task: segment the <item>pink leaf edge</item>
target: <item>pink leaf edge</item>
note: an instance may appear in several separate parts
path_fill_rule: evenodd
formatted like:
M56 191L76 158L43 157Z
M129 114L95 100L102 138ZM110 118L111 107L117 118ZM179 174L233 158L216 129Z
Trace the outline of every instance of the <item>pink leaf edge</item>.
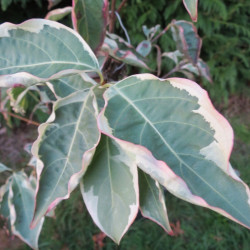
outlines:
M96 148L100 141L101 137L101 132L99 129L99 136L97 141L95 145L91 148L84 152L82 159L82 169L78 172L72 175L69 180L68 185L68 191L66 195L65 196L56 198L53 202L51 202L46 211L44 214L37 217L35 215L37 204L37 196L39 189L39 183L42 171L44 167L44 166L43 162L39 159L38 155L34 152L34 148L37 147L39 142L41 138L43 129L42 126L47 124L41 124L38 128L39 135L37 139L32 146L32 153L37 159L40 165L37 164L37 169L36 167L37 175L37 183L35 195L35 199L34 212L32 221L30 225L30 228L34 228L37 224L41 218L41 216L43 216L49 213L52 209L56 207L58 203L64 200L69 198L70 194L78 184L80 179L86 170L86 168L90 163L94 154ZM55 116L50 120L51 123L55 120Z
M198 16L198 0L194 0L196 1L196 6L195 15L192 15L192 14L189 9L186 3L186 0L183 0L183 3L192 20L193 22L197 22Z
M103 128L102 124L106 122L106 118L104 117L104 113L108 104L108 100L104 92L103 97L105 101L105 104L99 115L97 120L99 129L102 133L108 136L114 140L120 145L128 150L135 155L138 162L144 160L153 162L153 165L164 174L168 178L175 182L179 187L186 191L186 195L188 195L188 198L185 198L168 189L167 190L176 196L182 199L197 205L208 208L223 215L224 216L236 222L249 229L250 227L244 224L238 220L222 209L220 208L209 205L202 197L195 195L194 196L184 180L173 172L173 171L164 161L158 160L154 157L152 153L144 146L135 144L118 138L113 135L109 132L104 130L108 127ZM189 80L181 78L175 78L161 79L154 76L150 74L141 74L133 76L145 77L149 77L149 79L158 79L162 81L171 80L176 80L190 88L194 88L197 94L202 94L204 103L208 106L208 108L217 119L225 125L225 129L229 131L232 137L231 144L229 146L228 159L228 173L230 177L237 181L241 183L245 186L248 197L250 197L250 191L248 186L235 174L233 169L229 167L229 158L232 150L233 144L233 132L231 127L228 121L216 110L212 104L207 92L200 87L196 82ZM153 178L154 178L150 172L146 172Z

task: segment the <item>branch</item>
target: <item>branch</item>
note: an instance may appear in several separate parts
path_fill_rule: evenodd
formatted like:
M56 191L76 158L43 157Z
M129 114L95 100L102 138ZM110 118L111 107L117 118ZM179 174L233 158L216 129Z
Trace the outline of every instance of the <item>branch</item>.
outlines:
M172 26L171 22L170 24L166 26L164 30L163 30L151 41L152 43L159 39L162 35L166 33L166 31Z
M112 0L111 7L111 12L109 26L109 32L112 33L114 32L114 27L116 15L115 17L115 10L116 0Z
M128 0L123 0L117 9L118 14L119 13L127 1Z
M181 63L180 63L169 72L162 77L164 79L171 75L172 74L180 70L182 66L183 66L187 63L185 62Z
M38 126L41 124L34 121L28 119L12 113L7 111L1 110L1 113L5 113L11 116L26 122L27 124L31 124L33 125Z

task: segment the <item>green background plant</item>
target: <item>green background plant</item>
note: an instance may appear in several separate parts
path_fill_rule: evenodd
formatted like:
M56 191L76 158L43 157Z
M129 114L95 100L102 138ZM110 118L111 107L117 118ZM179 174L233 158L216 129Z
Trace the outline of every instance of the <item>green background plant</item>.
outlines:
M249 73L250 67L250 33L249 28L250 4L248 1L228 0L205 0L199 1L198 10L199 8L198 19L196 25L199 34L203 40L203 44L201 53L201 57L206 61L209 66L214 83L211 86L207 81L202 84L208 89L211 96L221 102L221 94L226 101L230 94L237 92L244 92L246 87L249 85L250 77ZM128 5L134 8L124 8L120 14L130 35L134 45L137 45L140 41L144 39L143 34L139 32L142 25L146 25L150 27L154 24L160 24L163 29L172 19L191 21L190 18L182 4L182 0L159 0L154 2L147 0L129 0ZM175 50L175 45L169 32L160 38L160 46L167 51L171 51ZM169 70L169 66L163 62L167 73Z

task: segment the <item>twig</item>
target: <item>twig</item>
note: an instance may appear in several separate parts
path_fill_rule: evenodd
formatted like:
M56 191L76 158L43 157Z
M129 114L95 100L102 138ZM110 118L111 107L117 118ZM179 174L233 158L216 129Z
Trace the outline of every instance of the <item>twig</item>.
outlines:
M153 46L157 49L157 76L159 77L161 73L161 61L162 63L161 51L160 47L158 45L154 44Z
M182 66L183 66L187 63L185 62L179 64L166 74L162 77L164 79L171 75L172 74L180 70Z
M112 0L111 5L111 12L109 26L109 32L112 33L114 32L114 27L116 16L115 17L115 12L116 0Z
M128 0L123 0L119 6L116 11L119 13L127 1Z
M27 124L31 124L37 126L38 126L41 124L34 121L30 120L20 116L7 111L1 110L1 113L5 113L11 116L26 122Z
M170 24L166 26L164 30L163 30L151 41L152 43L159 39L164 33L165 35L165 32L172 26L171 22Z

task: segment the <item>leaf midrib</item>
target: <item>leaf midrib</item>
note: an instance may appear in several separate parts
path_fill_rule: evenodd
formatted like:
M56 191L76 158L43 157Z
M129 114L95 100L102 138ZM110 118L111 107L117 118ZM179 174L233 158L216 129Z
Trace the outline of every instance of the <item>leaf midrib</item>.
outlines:
M71 154L74 143L77 133L79 126L81 122L81 118L85 109L90 93L90 91L86 97L85 102L84 102L80 112L78 121L76 123L75 129L71 142L67 156L65 157L66 159L63 169L61 172L60 176L59 176L57 181L50 195L47 199L47 203L51 204L50 198L51 199L52 195L53 196L58 185L61 180L62 177L69 162L70 154ZM85 152L88 150L87 148ZM45 206L44 206L45 208L47 207Z
M127 96L120 91L119 92L119 87L118 89L115 85L111 87L114 88L120 96L128 102L142 117L152 128L158 135L163 142L177 159L192 172L206 184L212 190L219 196L224 200L225 200L227 204L228 204L244 218L245 218L247 222L249 219L245 217L242 213L238 211L238 209L231 204L223 195L216 190L205 180L199 175L187 164L181 159L171 146L167 143L165 139L160 133L158 130L151 122L142 112Z
M84 66L90 69L91 69L95 70L96 69L92 67L87 64L77 62L65 61L60 61L54 60L56 61L52 60L54 61L49 61L38 63L22 65L8 66L10 67L1 68L0 71L12 69L18 68L33 67L45 65L58 64L62 64L77 65Z
M23 206L24 213L27 219L28 218L29 218L28 210L25 209L26 205L24 205L28 203L27 202L26 203L23 195L21 191L22 189L19 184L17 178L16 180L16 176L15 178L14 176L16 184L18 189L18 191L20 194L21 199L22 203L22 208Z
M164 213L164 214L163 216L161 212L162 210L159 203L156 201L159 201L164 207L165 205L165 203L162 204L160 200L156 198L155 193L148 178L149 178L145 172L143 170L143 173L141 174L143 174L145 178L149 188L151 192L154 199L154 203L155 203L157 208L160 213L160 215L165 221L164 220L165 225L159 221L157 221L163 225L161 226L164 226L166 230L169 230L167 215L166 210L163 209ZM156 187L159 192L159 198L160 196L160 192L161 192L160 188L157 187L155 183L155 185Z

